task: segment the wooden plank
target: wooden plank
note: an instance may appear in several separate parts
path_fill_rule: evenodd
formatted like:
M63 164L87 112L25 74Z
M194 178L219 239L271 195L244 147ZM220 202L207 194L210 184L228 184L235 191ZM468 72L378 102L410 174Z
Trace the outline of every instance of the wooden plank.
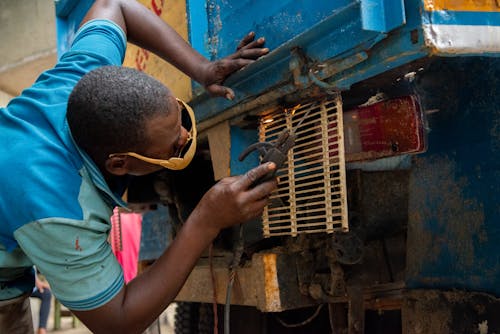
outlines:
M219 180L230 175L230 149L231 145L230 138L230 126L228 120L215 126L207 130L210 152L212 160L212 164L214 173L214 179Z

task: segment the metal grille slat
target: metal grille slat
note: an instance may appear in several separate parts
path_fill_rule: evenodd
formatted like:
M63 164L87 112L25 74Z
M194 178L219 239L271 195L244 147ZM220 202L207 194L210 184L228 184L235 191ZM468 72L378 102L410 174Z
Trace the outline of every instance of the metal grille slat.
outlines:
M282 195L275 195L268 197L271 199L281 198L287 196L289 196L284 194ZM308 205L313 205L320 204L318 203L324 204L324 202L309 202ZM336 195L340 195L342 193L339 191L334 191L333 193L332 191L332 196ZM278 210L282 210L281 208L269 207L268 208L269 210L273 210L274 209Z
M342 106L340 94L331 100L307 104L290 111L276 111L266 116L261 121L259 132L260 141L273 142L283 129L294 130L297 137L295 145L288 154L287 165L277 171L281 181L277 189L270 198L270 202L263 212L263 229L265 237L284 235L296 236L302 233L329 233L348 230L347 217L347 208L343 135ZM299 128L295 128L306 115Z
M278 228L280 229L289 228L291 229L289 225L287 220L283 219L281 220L277 220L273 221L274 226L270 226L268 230L272 230ZM306 221L305 222L300 224L300 227L322 226L324 233L325 231L325 227L324 229L325 223L323 222L307 223L308 220L312 220L312 218L310 219L300 219L297 221L302 222ZM340 213L339 215L333 216L337 218L337 222L339 222L340 223L342 218ZM326 219L326 217L324 216L315 216L314 219ZM275 224L280 224L278 223L286 223L287 225L283 225L281 226Z

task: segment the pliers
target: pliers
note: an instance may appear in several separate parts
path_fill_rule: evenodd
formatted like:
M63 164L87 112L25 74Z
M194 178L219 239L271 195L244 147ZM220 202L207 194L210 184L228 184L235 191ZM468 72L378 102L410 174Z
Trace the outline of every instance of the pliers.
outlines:
M282 167L287 159L288 152L295 144L296 134L285 128L278 136L275 141L271 143L267 142L260 142L249 145L240 155L238 159L242 161L252 152L256 150L258 151L261 157L261 163L272 162L276 164L276 168L257 181L256 184L267 181L275 176L277 170Z

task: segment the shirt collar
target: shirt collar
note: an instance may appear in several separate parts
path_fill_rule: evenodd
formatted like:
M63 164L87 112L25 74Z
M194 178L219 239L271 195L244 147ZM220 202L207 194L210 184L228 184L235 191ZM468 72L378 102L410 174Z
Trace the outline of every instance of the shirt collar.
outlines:
M107 183L104 178L104 177L99 169L92 159L88 155L88 154L77 145L73 138L71 134L70 135L72 140L78 152L82 158L84 167L86 168L93 184L107 196L112 203L111 204L126 208L127 208L127 204L121 198L121 194L117 194L112 191ZM126 189L126 186L122 187Z

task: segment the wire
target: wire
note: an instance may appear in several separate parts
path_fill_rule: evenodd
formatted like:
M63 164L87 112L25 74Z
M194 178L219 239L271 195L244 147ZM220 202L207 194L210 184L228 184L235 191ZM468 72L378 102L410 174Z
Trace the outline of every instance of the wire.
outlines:
M382 247L384 259L387 269L389 276L390 282L394 282L394 276L393 271L390 260L386 242L385 238L382 238L381 243L382 241Z
M209 247L209 266L210 270L212 287L213 295L213 299L212 306L213 310L214 334L218 334L218 323L217 302L217 297L216 282L214 270L213 265L213 243L211 243Z
M235 249L234 247L233 259L229 268L229 278L226 293L226 300L224 312L224 334L230 334L230 305L233 285L235 280L236 274L236 270L240 263L244 248L243 227L240 223L239 230L239 236Z
M316 310L310 317L303 321L299 323L291 324L289 324L284 321L278 317L276 315L276 318L280 323L282 325L285 327L290 328L294 328L303 326L309 323L315 319L319 314L324 304L320 304Z

